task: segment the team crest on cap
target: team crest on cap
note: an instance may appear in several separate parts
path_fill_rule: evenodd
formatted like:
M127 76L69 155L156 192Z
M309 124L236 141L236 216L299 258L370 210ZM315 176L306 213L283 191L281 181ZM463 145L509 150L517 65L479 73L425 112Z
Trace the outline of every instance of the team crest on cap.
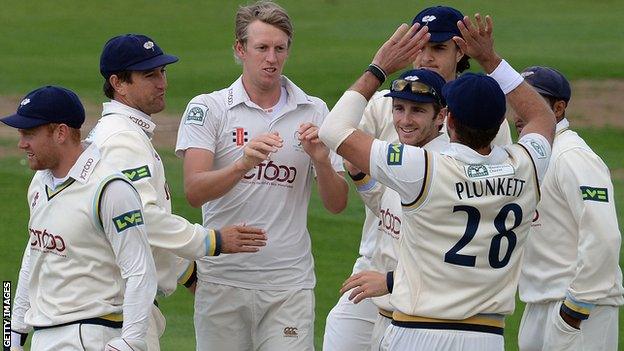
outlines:
M437 18L433 15L427 15L422 18L422 22L426 25L430 22L434 21Z
M532 71L526 71L528 72L523 72L522 71L521 76L525 78L530 76L536 73Z
M29 104L31 100L28 98L23 99L20 103L20 106L24 106L28 104L28 102Z
M411 82L419 80L419 77L414 75L409 75L411 76L408 76L404 78L403 79L407 81L413 81Z
M144 43L143 46L145 49L150 50L148 49L153 49L154 45L155 44L151 41L148 41Z

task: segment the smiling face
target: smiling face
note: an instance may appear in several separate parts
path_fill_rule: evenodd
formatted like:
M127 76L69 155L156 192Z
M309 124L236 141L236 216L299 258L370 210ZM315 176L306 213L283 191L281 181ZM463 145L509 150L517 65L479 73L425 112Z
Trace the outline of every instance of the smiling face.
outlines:
M277 27L257 20L249 25L247 29L248 34L246 43L236 42L235 47L236 54L243 64L243 79L246 89L252 89L256 91L267 91L275 89L279 89L281 76L283 68L289 53L288 43L289 43L288 35Z
M464 55L462 52L452 39L442 42L428 42L417 57L414 63L414 68L423 68L433 70L442 76L447 82L455 79L457 74L456 72L458 63Z
M30 169L35 170L56 169L60 162L59 145L53 141L56 131L55 125L46 124L30 129L18 129L20 136L18 146L21 150L25 151Z
M167 87L167 82L165 66L161 66L152 70L146 71L132 71L130 80L126 82L111 80L113 87L115 87L115 99L148 115L160 112L165 108L165 94Z
M422 147L439 135L439 129L443 122L444 118L441 112L436 113L433 103L428 103L416 102L397 98L393 98L393 122L401 143L414 146Z

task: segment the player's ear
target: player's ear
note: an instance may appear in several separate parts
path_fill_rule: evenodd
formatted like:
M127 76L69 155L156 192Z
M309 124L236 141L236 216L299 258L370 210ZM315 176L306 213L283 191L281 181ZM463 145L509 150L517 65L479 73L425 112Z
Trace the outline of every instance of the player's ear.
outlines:
M110 84L118 95L122 96L126 96L126 85L115 73L108 78Z
M234 45L234 51L236 55L240 58L242 58L245 53L245 43L242 42L238 39L237 39Z
M566 102L562 100L557 100L554 104L552 108L557 120L558 121L565 116L565 110L567 106Z

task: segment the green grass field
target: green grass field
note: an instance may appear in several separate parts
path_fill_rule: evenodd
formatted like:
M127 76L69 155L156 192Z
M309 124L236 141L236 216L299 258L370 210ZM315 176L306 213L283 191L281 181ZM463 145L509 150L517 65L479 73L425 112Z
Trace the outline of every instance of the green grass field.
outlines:
M100 50L106 40L113 35L129 32L149 34L168 52L178 55L181 61L169 68L168 114L179 115L191 96L228 86L240 73L240 67L234 64L232 57L233 19L237 6L235 2L201 1L170 2L164 1L24 1L8 0L3 2L0 14L0 95L20 96L42 84L60 84L76 90L83 99L96 104L103 101L98 65ZM489 1L445 1L468 14L480 11L494 16L497 51L517 68L535 64L551 65L560 69L571 79L624 78L624 48L621 44L624 28L621 24L624 8L622 1ZM336 0L300 2L292 0L280 2L291 14L295 28L295 39L285 73L311 94L321 97L331 106L370 61L376 49L401 21L409 21L420 9L436 3L431 1L399 2ZM323 209L315 193L311 202L308 221L312 239L317 272L315 341L317 349L321 348L325 317L338 298L338 287L350 272L357 253L363 214L361 202L352 191L349 206L341 215L331 215ZM0 158L0 197L2 249L3 255L0 264L1 279L15 282L22 252L27 239L25 230L28 216L25 194L32 174L17 155ZM622 158L624 130L606 127L602 129L583 129L579 132L603 158L612 170L619 221L624 222L624 162ZM192 295L181 289L161 304L168 321L168 328L162 340L162 350L193 350ZM174 211L194 221L200 221L200 211L189 207L183 196L180 161L173 156L172 146L161 150L173 196ZM522 309L519 305L516 313L507 320L506 339L508 351L517 349L515 338ZM0 139L0 149L12 149L15 139Z

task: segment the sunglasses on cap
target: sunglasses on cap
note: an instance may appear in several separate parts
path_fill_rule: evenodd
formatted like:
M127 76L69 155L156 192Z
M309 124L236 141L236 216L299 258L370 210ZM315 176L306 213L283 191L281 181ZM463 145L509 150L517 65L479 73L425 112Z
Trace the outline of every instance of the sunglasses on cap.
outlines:
M408 87L410 87L411 92L415 94L428 95L433 97L437 103L441 104L441 100L439 96L433 88L421 82L417 81L410 81L403 79L397 79L392 82L391 91L399 92L403 91Z

